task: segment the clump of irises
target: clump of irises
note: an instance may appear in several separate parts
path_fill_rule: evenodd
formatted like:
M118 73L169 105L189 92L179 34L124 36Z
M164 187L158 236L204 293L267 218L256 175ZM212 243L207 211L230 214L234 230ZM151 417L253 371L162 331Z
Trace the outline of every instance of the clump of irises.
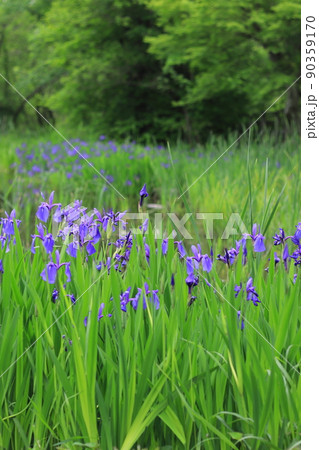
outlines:
M233 265L240 252L241 247L242 249L242 264L246 266L247 260L247 241L249 238L252 242L254 253L260 253L266 251L265 241L265 237L261 234L260 229L256 223L252 226L252 230L251 234L245 233L239 241L236 241L235 247L230 249L224 248L224 255L218 254L216 259L224 263L229 267Z
M22 221L16 219L16 213L13 209L9 215L5 210L6 218L0 218L0 235L1 249L5 249L6 253L10 251L10 246L16 244L15 235L15 228L14 223L18 229Z
M294 234L286 236L283 228L280 228L278 233L273 236L274 242L274 246L282 247L282 260L284 264L286 270L288 270L288 263L289 259L294 260L294 265L297 266L301 265L301 224L300 222L295 226L296 230ZM275 265L280 262L280 257L276 254L278 253L274 251ZM288 243L289 239L294 246L292 253L289 249Z
M63 287L66 289L72 278L71 272L72 260L80 256L83 262L88 263L91 258L97 271L105 270L106 275L115 269L122 277L129 263L132 249L136 241L132 232L126 229L125 212L105 211L94 210L89 212L78 199L71 205L64 207L59 203L54 202L54 191L47 198L41 193L43 200L37 209L36 216L39 222L36 226L37 233L32 235L31 253L41 252L49 260L39 275L43 281L53 286L51 301L55 304L59 297L58 281L64 281ZM246 265L248 258L247 248L250 244L255 254L266 251L265 238L258 225L254 224L250 234L245 234L235 243L235 247L224 250L224 254L219 254L214 258L212 247L208 253L203 252L200 244L192 245L190 255L186 250L183 241L174 241L175 253L185 265L185 281L188 291L187 305L191 306L197 298L199 286L202 280L210 287L214 287L205 277L209 277L214 265L214 260L224 263L231 271L241 253L242 265ZM161 307L159 288L151 288L146 281L142 287L130 286L120 294L118 301L123 312L127 312L129 307L136 311L140 306L146 310L150 305L157 310ZM287 271L289 259L293 260L296 267L301 264L301 223L296 226L294 234L286 236L282 227L273 237L274 245L279 249L274 253L275 267L282 261ZM0 234L1 248L8 252L15 243L15 231L21 226L14 209L10 214L6 213L6 217L0 219ZM261 301L254 285L253 279L250 275L245 283L236 284L234 289L236 300L240 296L257 306ZM143 236L136 250L144 252L146 261L150 264L151 249L147 242L146 237L149 223L147 218L140 227ZM149 196L145 183L139 193L139 208L143 207L145 199ZM102 302L99 307L97 318L98 322L104 317L112 317L112 314L105 314L106 303ZM168 238L164 238L161 243L161 251L164 258L168 252ZM239 327L244 330L244 317L239 309L237 316ZM77 305L76 294L66 294L72 305ZM175 290L175 274L171 273L170 280L171 289ZM49 231L53 224L57 224L58 231L55 236ZM4 274L3 259L0 259L0 276ZM121 229L121 235L113 240L113 233ZM84 318L84 326L88 325L90 313ZM64 244L65 251L60 250ZM297 273L292 281L296 281Z
M253 279L254 278L250 277L247 282L245 288L243 288L243 284L241 282L239 285L235 285L234 292L235 290L235 297L236 299L241 292L245 294L247 302L248 301L252 301L255 306L258 306L258 303L260 303L259 295L256 291L256 289L253 285Z
M120 296L120 303L122 311L127 312L127 304L131 304L134 310L137 310L140 300L143 304L143 309L146 309L148 301L154 305L156 310L160 308L160 303L158 295L158 289L152 290L149 289L148 283L144 282L144 288L137 288L137 292L135 296L130 297L132 288L128 287Z

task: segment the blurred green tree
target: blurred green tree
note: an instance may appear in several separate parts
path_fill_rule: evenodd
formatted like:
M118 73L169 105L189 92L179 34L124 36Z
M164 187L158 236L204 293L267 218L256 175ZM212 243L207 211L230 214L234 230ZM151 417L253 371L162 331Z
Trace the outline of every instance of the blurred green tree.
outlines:
M150 44L150 52L163 62L163 72L171 75L181 87L182 95L175 105L184 106L189 112L194 133L205 134L211 130L221 132L228 128L234 128L249 118L256 117L298 77L300 72L300 5L299 1L260 0L244 1L230 0L226 2L206 0L186 0L171 2L167 0L145 0L146 4L157 14L157 24L161 31L158 35L146 37L146 41ZM289 95L278 102L272 110L281 112L285 110L295 120L298 112L299 96L295 94L296 87Z
M0 5L0 72L10 81L50 119L74 126L81 124L116 137L124 136L154 138L160 140L179 136L192 142L205 140L212 133L224 133L230 130L239 129L257 116L298 77L300 70L300 3L296 0L231 0L224 2L216 0L82 0L14 0ZM2 124L24 122L28 116L25 103L1 80L0 85L0 115ZM292 121L299 120L300 90L297 84L266 114L269 119L279 118Z
M0 72L7 79L19 90L20 90L29 101L34 99L39 93L43 93L48 84L48 78L43 70L38 70L38 55L32 55L30 51L28 38L32 33L45 13L50 8L51 0L38 0L30 1L13 0L9 2L3 2L0 7ZM20 117L25 111L25 101L14 92L7 82L2 79L0 81L0 125L3 129L16 125ZM34 112L32 116L34 121Z

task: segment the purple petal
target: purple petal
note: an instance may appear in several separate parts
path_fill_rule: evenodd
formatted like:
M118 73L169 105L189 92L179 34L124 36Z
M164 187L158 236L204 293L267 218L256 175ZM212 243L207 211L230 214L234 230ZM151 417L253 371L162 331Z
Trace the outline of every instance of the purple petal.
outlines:
M69 244L67 248L66 253L72 257L76 258L77 254L78 247L76 243L74 242L73 242Z
M41 276L43 280L48 282L50 284L54 284L56 279L57 273L57 268L55 263L51 262L49 263L48 263L46 267L42 272L40 276Z
M202 259L202 266L204 271L209 272L212 270L212 262L208 255L204 255Z
M55 242L52 236L52 234L49 234L44 238L43 243L44 247L47 253L52 253L54 246Z
M258 234L255 241L254 246L254 251L257 252L262 252L266 250L266 248L264 242L265 237L263 235L259 234Z
M70 263L66 263L65 268L65 274L67 278L67 282L70 282L71 280L71 274L70 267Z
M37 218L40 220L44 222L48 222L47 221L49 217L49 209L48 207L44 205L40 205L36 214Z
M162 243L162 254L165 255L167 254L168 248L168 239L164 239Z
M89 255L91 255L95 253L96 251L96 250L92 244L92 243L93 242L89 241L86 247L86 250Z

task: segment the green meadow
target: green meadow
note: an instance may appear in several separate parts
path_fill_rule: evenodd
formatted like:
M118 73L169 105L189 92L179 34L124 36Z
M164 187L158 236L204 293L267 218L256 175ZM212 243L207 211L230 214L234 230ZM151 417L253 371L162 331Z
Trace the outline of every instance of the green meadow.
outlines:
M0 188L0 407L0 448L64 449L85 448L118 449L300 449L300 264L296 256L296 226L300 221L300 138L292 129L284 139L273 132L247 133L232 146L238 135L211 138L206 145L192 147L181 142L154 143L116 142L105 136L96 136L81 129L65 142L55 133L21 135L12 132L1 137ZM264 249L260 250L253 234L236 248L243 235L237 220L227 240L223 234L233 214L240 218L249 235L255 223ZM122 224L115 212L146 213L148 224L139 217L118 238ZM207 238L205 221L196 219L196 213L223 214L213 222L213 235ZM184 226L192 238L186 240L185 233L167 213L174 213L180 221L189 214ZM273 237L279 232L283 228L288 239L275 246ZM156 232L156 214L161 214L162 233ZM67 204L79 213L75 217L68 217ZM53 190L57 206L52 206L48 199ZM140 192L145 183L148 195L141 200ZM68 246L78 239L73 255ZM77 210L77 199L86 210ZM190 247L201 243L201 252ZM249 290L248 282L251 277L253 288ZM231 248L233 258L227 259Z

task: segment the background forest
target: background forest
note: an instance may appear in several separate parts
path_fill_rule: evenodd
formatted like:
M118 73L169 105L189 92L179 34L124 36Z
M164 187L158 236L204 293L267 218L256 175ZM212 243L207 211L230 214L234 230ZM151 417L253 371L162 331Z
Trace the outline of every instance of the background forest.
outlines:
M226 2L206 0L11 0L0 2L0 72L52 123L72 130L87 125L94 132L107 134L116 140L126 137L162 141L179 138L190 143L207 141L211 134L226 134L232 130L240 130L254 120L298 77L300 70L300 3L296 0L230 0ZM34 128L45 123L8 84L0 80L0 130L5 131L20 127ZM281 129L287 129L287 123L298 122L300 86L295 85L271 110L260 126L279 124Z

